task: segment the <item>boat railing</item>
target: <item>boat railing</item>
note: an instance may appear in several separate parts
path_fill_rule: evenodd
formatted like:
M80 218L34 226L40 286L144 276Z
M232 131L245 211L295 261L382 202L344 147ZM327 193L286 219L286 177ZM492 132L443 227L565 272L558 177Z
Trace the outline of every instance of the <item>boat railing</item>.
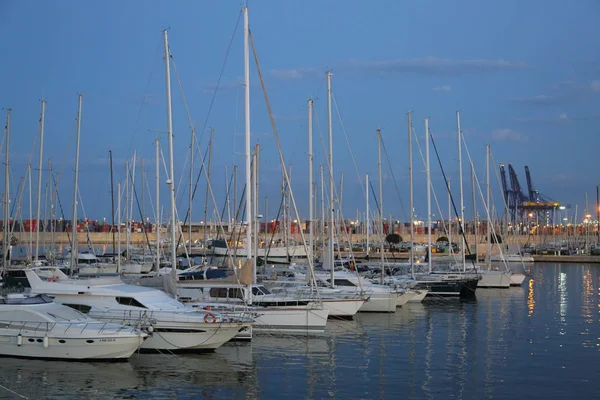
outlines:
M0 329L12 329L17 330L21 333L22 331L45 332L50 332L58 325L65 327L64 333L73 328L77 328L82 333L87 330L97 330L98 334L113 334L123 332L121 331L131 329L131 327L125 325L121 325L116 328L117 325L106 322L101 323L97 321L91 322L76 322L60 323L44 321L40 322L26 321L0 321Z

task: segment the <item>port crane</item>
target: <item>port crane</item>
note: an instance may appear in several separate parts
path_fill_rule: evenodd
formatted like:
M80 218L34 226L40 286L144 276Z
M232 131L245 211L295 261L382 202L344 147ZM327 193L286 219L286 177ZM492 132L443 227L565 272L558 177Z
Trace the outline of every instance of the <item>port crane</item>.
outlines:
M521 187L516 173L511 164L508 164L508 171L510 184L510 188L507 183L506 171L504 163L500 163L499 168L503 193L510 217L509 221L516 225L519 222L523 220L523 213L532 214L530 213L543 214L546 219L549 215L549 211L555 210L562 207L560 203L547 198L541 195L533 186L529 167L525 165L525 172L528 192L524 193ZM570 205L565 205L564 208L570 208Z

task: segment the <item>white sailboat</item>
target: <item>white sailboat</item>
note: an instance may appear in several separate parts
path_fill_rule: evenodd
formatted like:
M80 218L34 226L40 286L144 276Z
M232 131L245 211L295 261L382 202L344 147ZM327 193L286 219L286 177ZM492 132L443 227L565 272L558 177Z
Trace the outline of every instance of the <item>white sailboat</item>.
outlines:
M201 308L221 309L237 312L249 311L254 319L253 332L270 331L296 333L305 333L324 332L330 310L324 308L320 301L311 299L283 298L285 299L262 298L271 294L266 289L256 283L256 263L252 248L253 234L257 234L253 216L256 212L252 206L255 190L253 190L251 157L250 114L249 29L248 8L243 6L244 24L244 71L245 93L244 101L245 117L245 164L246 194L245 198L246 234L243 241L246 247L244 252L245 262L236 269L236 276L231 280L187 280L177 282L177 295L194 307ZM228 249L228 256L231 260L235 250Z

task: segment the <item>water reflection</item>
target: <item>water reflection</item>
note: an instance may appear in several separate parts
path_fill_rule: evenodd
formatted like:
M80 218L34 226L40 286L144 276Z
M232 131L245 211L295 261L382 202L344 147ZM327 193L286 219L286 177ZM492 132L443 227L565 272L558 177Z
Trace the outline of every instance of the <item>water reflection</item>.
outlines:
M527 302L528 310L528 317L530 317L533 315L535 307L534 292L534 285L535 281L533 278L528 281L528 298Z
M595 398L599 389L594 368L600 351L599 294L599 270L597 266L545 264L531 267L532 279L522 288L477 291L477 302L441 301L406 305L393 314L359 314L354 321L330 321L324 335L303 337L272 335L255 336L252 343L224 346L212 354L170 356L164 355L135 355L128 364L56 363L5 359L0 367L1 384L33 398L43 397L182 398L401 398L405 399L486 398L514 398L516 393L527 392L530 398Z

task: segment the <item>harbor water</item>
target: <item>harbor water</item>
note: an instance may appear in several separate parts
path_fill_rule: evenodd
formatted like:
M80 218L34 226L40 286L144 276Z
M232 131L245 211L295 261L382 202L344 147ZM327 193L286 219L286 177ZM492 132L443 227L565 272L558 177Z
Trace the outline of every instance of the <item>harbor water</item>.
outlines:
M570 398L575 399L599 398L600 390L597 368L600 362L600 268L594 265L578 264L534 264L528 270L530 276L519 289L477 290L477 300L468 302L446 299L435 299L402 307L394 314L359 314L353 321L330 321L324 335L305 337L278 335L255 336L251 343L229 343L211 354L136 354L126 363L89 363L44 361L3 358L0 363L0 398L59 399L103 398L157 399L223 399L285 398L304 399L509 399L523 397L530 399Z

